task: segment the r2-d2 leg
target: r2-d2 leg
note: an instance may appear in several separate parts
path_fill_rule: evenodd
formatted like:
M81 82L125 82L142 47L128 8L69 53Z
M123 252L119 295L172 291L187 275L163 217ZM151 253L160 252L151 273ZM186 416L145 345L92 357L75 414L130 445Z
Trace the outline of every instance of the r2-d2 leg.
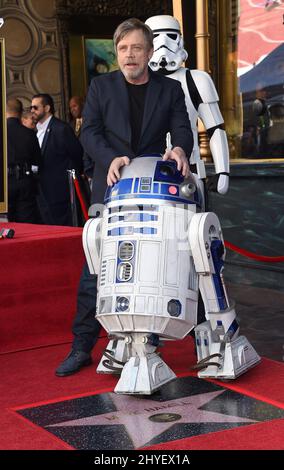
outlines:
M234 379L258 363L260 358L252 346L244 336L238 336L239 328L234 308L229 302L223 281L222 272L224 263L225 251L221 228L217 216L213 213L201 213L193 216L189 229L189 239L196 270L199 275L200 283L200 289L205 307L207 321L199 325L195 329L196 342L198 362L196 367L199 371L198 376L204 378Z
M103 355L97 368L97 373L106 374L120 374L125 364L129 358L129 346L125 339L120 337L113 337L109 342L106 348L103 353Z

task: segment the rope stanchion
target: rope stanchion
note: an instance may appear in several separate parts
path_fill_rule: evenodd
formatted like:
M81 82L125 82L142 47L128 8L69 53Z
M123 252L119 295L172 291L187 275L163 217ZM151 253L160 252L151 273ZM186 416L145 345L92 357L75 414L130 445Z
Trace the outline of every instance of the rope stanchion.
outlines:
M284 262L284 256L267 256L259 255L238 247L235 245L227 241L225 241L225 247L231 250L236 252L241 255L255 260L264 262L275 263Z
M78 180L75 174L73 174L74 185L82 210L85 221L87 221L89 218L88 213L88 209L87 207L83 196L81 190Z

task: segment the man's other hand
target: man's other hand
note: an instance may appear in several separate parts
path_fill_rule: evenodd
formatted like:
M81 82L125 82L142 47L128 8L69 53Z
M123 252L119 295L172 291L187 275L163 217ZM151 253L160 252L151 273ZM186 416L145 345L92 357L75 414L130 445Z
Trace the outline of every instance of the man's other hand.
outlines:
M183 177L188 177L190 173L189 163L183 150L181 147L175 147L171 150L166 150L166 151L163 157L163 160L173 160L177 162L177 169L182 172Z
M116 157L112 162L109 168L107 176L107 186L111 186L117 182L120 178L120 168L124 166L128 166L130 162L130 160L127 156L123 156L121 157Z

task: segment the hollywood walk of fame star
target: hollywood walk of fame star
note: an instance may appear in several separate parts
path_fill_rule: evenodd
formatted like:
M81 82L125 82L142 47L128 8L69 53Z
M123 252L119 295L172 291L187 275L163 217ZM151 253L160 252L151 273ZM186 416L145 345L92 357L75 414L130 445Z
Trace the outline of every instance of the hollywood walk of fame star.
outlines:
M117 411L113 411L97 415L93 415L82 418L65 421L47 426L47 428L61 427L124 425L132 441L135 448L141 447L173 426L173 422L155 422L149 419L153 414L166 413L171 413L181 415L176 423L237 423L254 423L255 420L209 411L199 409L215 398L223 394L226 390L221 390L160 402L152 400L123 395L110 394Z

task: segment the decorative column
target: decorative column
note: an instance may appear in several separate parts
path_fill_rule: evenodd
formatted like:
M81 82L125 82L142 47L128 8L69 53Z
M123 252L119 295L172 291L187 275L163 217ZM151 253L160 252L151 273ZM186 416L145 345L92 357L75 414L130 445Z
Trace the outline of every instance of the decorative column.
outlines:
M66 120L69 115L69 108L70 88L71 90L70 81L70 76L69 53L69 45L68 22L68 14L60 14L60 11L57 11L57 17L58 33L61 55L61 77L63 86L62 89L62 104L63 112L66 118Z
M209 40L208 9L208 0L196 0L196 35L195 33L197 52L197 69L199 69L210 73L209 56ZM198 129L200 152L201 158L206 161L212 161L209 145L209 141L207 133L203 124L200 120L198 123Z
M181 33L183 36L183 21L182 4L182 0L173 0L172 2L173 12L173 16L179 21L181 28Z
M240 136L242 133L242 108L238 91L237 64L237 41L239 13L238 0L219 0L218 5L218 19L219 41L219 62L218 66L219 72L219 93L222 113L224 118L228 139L230 154L231 158L240 158Z

